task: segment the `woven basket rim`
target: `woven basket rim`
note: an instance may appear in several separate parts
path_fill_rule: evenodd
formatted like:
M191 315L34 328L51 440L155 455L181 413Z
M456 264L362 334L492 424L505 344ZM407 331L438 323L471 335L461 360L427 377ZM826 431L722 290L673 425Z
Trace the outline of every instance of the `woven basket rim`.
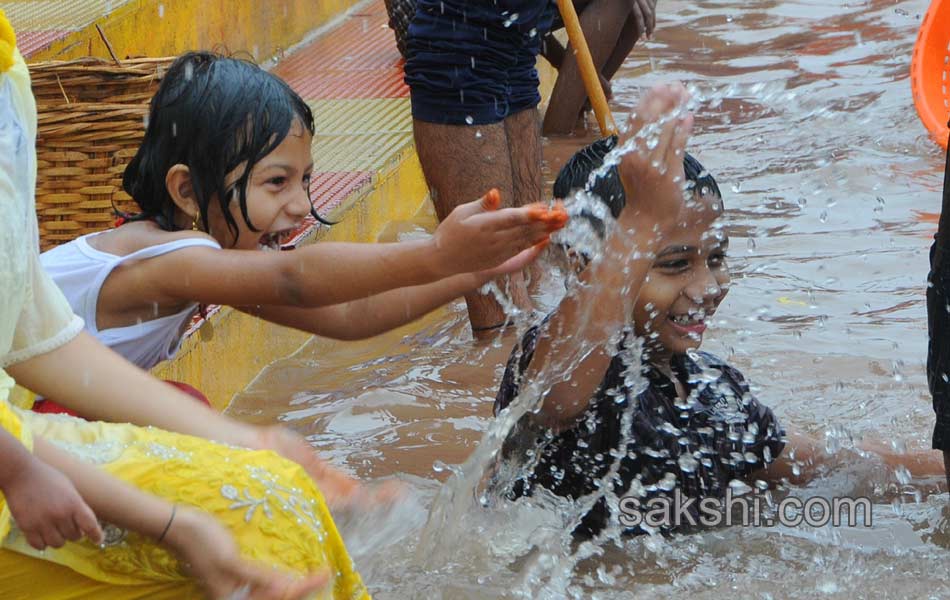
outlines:
M143 57L120 60L117 65L115 60L98 57L89 56L75 59L63 60L51 60L37 61L28 63L28 67L31 71L35 68L64 68L75 67L79 68L108 67L118 69L125 67L142 65L147 66L173 62L178 56L154 57Z

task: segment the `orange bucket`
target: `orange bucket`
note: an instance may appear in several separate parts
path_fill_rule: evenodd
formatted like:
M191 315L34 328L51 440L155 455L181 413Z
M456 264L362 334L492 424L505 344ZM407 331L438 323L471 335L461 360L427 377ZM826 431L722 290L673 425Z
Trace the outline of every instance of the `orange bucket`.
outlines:
M948 128L947 123L950 118L950 0L933 0L921 25L915 46L911 66L911 83L915 106L921 120L937 143L946 149L948 141Z

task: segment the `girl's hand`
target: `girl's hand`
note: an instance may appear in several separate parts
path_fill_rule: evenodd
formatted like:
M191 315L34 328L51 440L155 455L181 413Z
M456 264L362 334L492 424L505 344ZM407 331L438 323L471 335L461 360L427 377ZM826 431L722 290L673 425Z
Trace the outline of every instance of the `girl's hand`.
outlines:
M483 271L497 268L520 253L547 240L550 234L562 228L567 222L567 213L560 207L551 208L539 203L518 208L499 209L501 201L498 190L492 190L479 200L456 207L435 231L432 239L434 267L437 274L442 277L463 273Z
M315 450L301 437L288 429L278 426L260 428L255 446L259 449L269 449L300 465L316 483L331 509L350 508L360 506L371 507L381 504L390 503L402 496L402 491L395 485L386 485L370 488L354 478L319 458Z
M483 284L499 276L517 272L522 270L537 259L550 242L549 237L541 242L521 252L517 255L506 261L497 267L476 273L476 276ZM561 202L557 202L557 207L561 206Z
M60 548L68 541L77 541L86 536L95 544L101 543L103 534L95 515L66 476L37 458L33 457L3 487L2 491L17 527L22 531L30 545L39 551L47 547Z
M187 507L179 507L165 537L165 544L176 555L188 574L196 578L211 599L218 600L298 600L326 589L330 584L330 572L326 569L301 579L295 578L288 574L267 569L242 559L231 533L210 515Z
M684 191L685 177L683 162L686 142L692 130L693 120L692 115L674 116L676 109L687 101L688 93L681 84L659 85L646 92L635 112L631 114L628 130L619 141L621 148L634 139L637 148L624 154L618 167L628 200L619 220L627 228L646 225L657 228L660 234L675 225L685 199Z

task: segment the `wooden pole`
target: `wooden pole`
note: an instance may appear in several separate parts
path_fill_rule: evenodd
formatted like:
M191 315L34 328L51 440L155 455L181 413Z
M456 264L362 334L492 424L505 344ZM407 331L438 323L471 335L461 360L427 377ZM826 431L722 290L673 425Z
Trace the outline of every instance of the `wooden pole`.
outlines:
M597 119L602 135L607 136L617 134L617 128L612 115L596 68L593 61L588 45L572 0L557 0L559 10L565 25L571 47L577 61L584 85Z

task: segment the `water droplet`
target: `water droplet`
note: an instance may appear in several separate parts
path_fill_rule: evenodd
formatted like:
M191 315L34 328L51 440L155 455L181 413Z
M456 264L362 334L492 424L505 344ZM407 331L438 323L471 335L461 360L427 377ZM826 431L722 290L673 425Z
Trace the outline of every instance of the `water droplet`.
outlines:
M912 480L911 474L907 468L903 465L898 465L895 469L895 475L899 483L903 485L909 484Z
M664 491L670 491L676 488L677 482L676 476L673 474L668 472L663 476L665 477L656 484L658 488Z
M686 473L690 473L695 472L699 465L699 463L692 455L683 453L678 460L678 464L681 470Z
M738 479L733 479L728 483L729 487L732 491L733 495L744 495L752 491L752 489L749 485L742 481Z

